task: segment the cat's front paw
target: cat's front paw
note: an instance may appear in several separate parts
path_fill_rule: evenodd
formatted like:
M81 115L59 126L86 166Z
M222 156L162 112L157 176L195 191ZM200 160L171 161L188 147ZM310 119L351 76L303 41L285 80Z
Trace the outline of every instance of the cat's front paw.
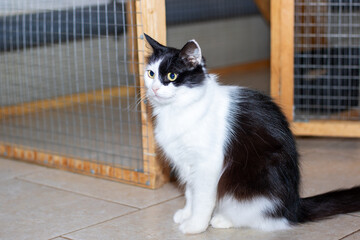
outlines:
M181 223L183 222L191 216L191 214L190 210L189 210L185 208L183 209L181 209L177 210L173 217L174 222L177 223Z
M208 227L208 221L202 221L194 218L190 218L182 223L179 228L182 233L187 234L195 234L204 232Z

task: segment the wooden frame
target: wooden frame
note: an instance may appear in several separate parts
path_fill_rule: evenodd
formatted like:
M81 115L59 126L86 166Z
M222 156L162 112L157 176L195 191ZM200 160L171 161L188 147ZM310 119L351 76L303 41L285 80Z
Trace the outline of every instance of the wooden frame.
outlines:
M132 56L132 60L135 64L131 72L139 76L138 83L140 87L140 92L136 93L137 88L131 87L130 89L122 87L110 88L95 92L74 94L53 99L49 99L31 102L20 105L4 107L0 108L0 120L8 116L28 114L39 110L39 105L42 106L41 110L48 109L66 107L74 103L78 104L83 102L94 101L101 101L115 96L119 97L126 95L134 96L140 93L140 98L144 100L145 96L144 82L143 75L146 57L149 53L144 39L143 32L147 33L165 45L166 42L165 0L132 0L127 3L127 19L132 23L128 30L130 34L128 37L132 52L128 53ZM153 189L158 188L169 180L168 168L163 165L159 159L156 149L153 133L151 110L145 102L141 102L142 137L143 155L143 171L138 171L124 168L120 166L112 166L107 163L84 159L78 159L49 152L43 152L36 149L32 149L0 142L0 156L16 159L84 174L127 183L139 186Z
M143 73L145 72L146 57L152 52L148 52L152 47L147 47L144 35L145 32L162 44L166 46L166 23L165 0L142 0L136 2L137 43L139 64L140 92L141 99L146 95L145 90ZM143 100L141 103L142 135L144 171L149 173L150 175L155 174L155 180L153 188L157 188L159 187L169 180L168 170L162 163L156 151L155 141L154 139L151 112L150 106L146 104Z
M318 136L341 137L360 137L360 122L348 121L320 120L312 120L308 122L298 122L294 121L294 113L293 109L294 103L294 0L275 0L271 2L271 95L282 108L291 125L291 128L294 134L300 136Z
M0 143L0 156L28 162L73 172L80 173L86 175L93 176L125 183L148 188L154 188L159 187L159 174L138 172L130 169L126 169L121 167L111 166L105 163L96 162L88 160L72 158L54 153L44 152L23 147Z
M277 0L275 1L271 1L271 86L271 95L282 108L289 121L293 120L293 100L294 88L293 81L294 49L293 45L294 33L294 0Z
M268 59L263 59L265 60L260 60L252 62L243 63L234 65L210 69L209 72L215 74L222 76L224 76L232 74L237 74L250 71L255 71L262 68L269 68L270 66L270 60Z

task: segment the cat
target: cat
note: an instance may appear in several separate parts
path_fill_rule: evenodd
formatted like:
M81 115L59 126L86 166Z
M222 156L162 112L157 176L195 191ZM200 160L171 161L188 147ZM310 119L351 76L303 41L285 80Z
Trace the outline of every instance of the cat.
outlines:
M300 174L296 144L288 123L281 110L269 97L259 92L242 87L220 85L217 81L217 76L207 72L204 59L199 44L194 40L187 42L181 50L164 46L145 34L146 39L153 51L149 57L144 76L147 97L151 105L154 118L154 133L157 144L178 174L179 181L185 186L185 207L177 211L173 218L174 222L180 224L179 229L185 234L194 234L204 232L210 225L215 228L249 227L267 231L287 229L296 224L323 219L336 214L360 211L360 187L344 190L339 190L307 198L300 198L299 193Z

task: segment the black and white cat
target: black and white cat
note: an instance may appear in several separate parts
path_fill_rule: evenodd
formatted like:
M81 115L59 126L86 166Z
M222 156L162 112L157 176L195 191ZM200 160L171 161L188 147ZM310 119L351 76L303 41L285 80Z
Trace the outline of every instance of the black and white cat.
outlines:
M173 220L180 225L180 230L188 235L205 231L210 223L213 228L250 227L268 231L286 229L297 223L322 219L335 214L360 211L360 187L332 192L308 198L299 198L299 187L300 177L298 163L298 155L295 142L286 120L278 106L267 96L255 91L241 87L219 85L216 76L207 73L200 47L195 40L191 40L180 50L161 45L149 36L144 35L154 51L149 57L144 76L148 99L152 105L155 118L155 137L158 144L176 170L180 180L185 186L186 206L175 213Z

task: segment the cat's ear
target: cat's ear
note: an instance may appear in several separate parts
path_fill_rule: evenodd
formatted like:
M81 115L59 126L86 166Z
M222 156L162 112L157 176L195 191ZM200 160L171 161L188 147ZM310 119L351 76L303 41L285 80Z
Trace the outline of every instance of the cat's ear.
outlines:
M185 45L181 50L179 55L186 63L189 67L194 68L202 63L202 58L201 49L198 43L194 40L190 40L190 41L185 44Z
M144 35L147 41L150 45L152 48L154 52L159 51L163 51L167 48L166 47L162 45L148 35L144 33Z

